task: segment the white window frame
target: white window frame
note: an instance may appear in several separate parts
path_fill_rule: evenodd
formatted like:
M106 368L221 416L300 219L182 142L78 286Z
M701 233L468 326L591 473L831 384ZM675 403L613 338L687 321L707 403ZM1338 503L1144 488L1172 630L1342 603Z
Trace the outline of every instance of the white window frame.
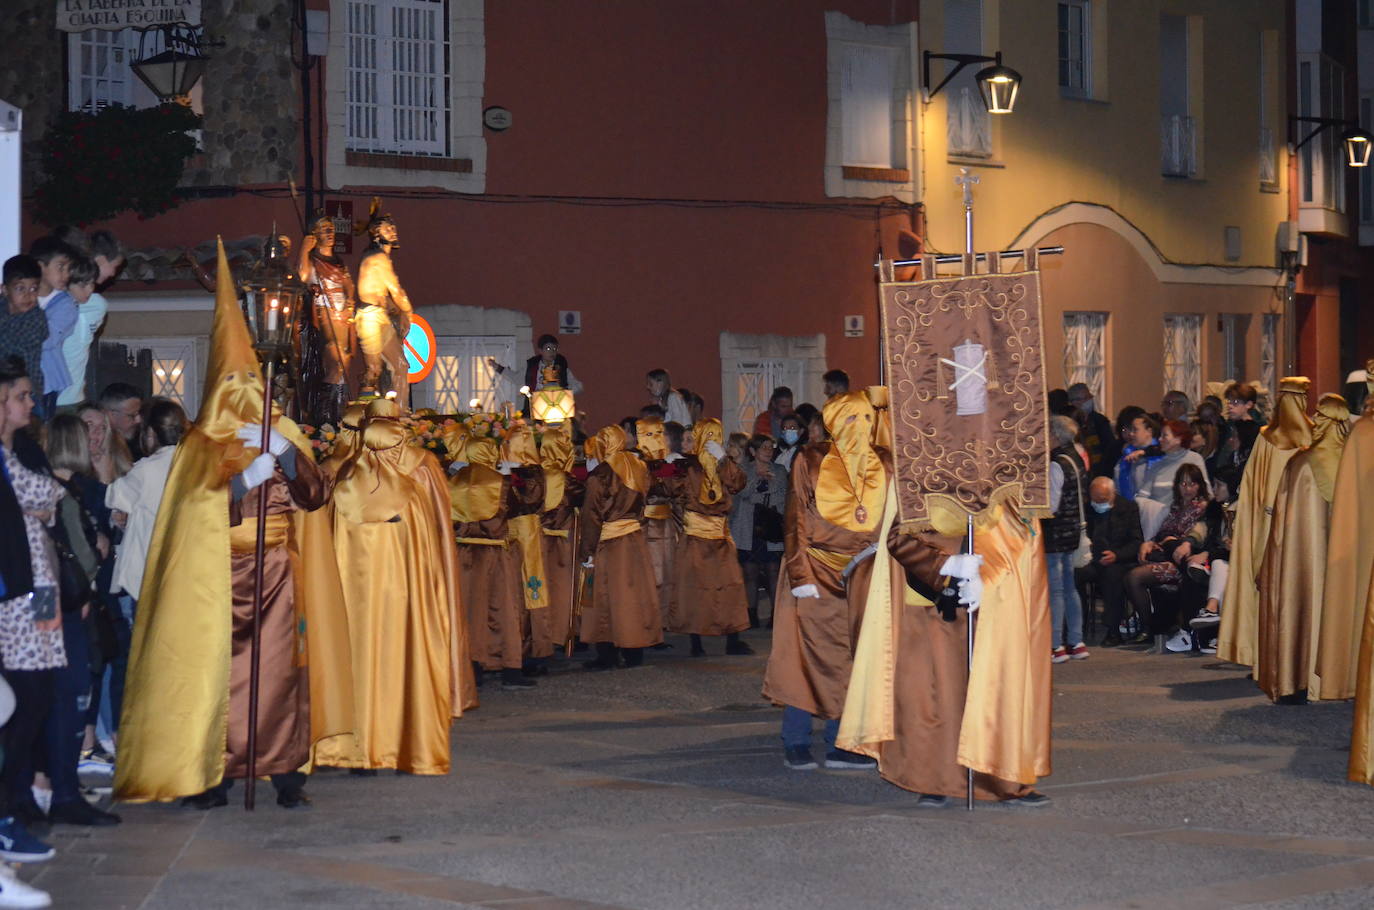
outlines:
M165 50L165 39L161 31L150 31L144 36L138 29L128 28L120 31L96 29L67 33L68 111L94 112L112 105L141 108L156 107L159 101L134 73L130 65L142 53L151 55ZM197 108L200 88L199 84L192 90L193 106Z
M1107 399L1107 378L1106 371L1107 357L1106 344L1109 313L1103 312L1077 311L1065 311L1062 316L1064 337L1063 352L1063 367L1065 388L1081 381L1088 386L1100 409L1105 413L1111 404Z
M325 76L327 130L326 157L333 184L382 187L426 185L457 192L482 193L486 189L487 150L482 121L485 68L485 12L483 0L330 0L329 61ZM397 136L398 122L404 134L405 120L387 119L386 113L391 107L391 81L379 76L376 86L377 139L361 134L356 125L361 112L359 84L350 79L350 54L376 52L376 63L384 63L387 54L398 47L388 35L392 31L391 10L429 10L437 7L443 10L445 71L432 77L444 96L433 103L436 111L447 111L439 134L417 137ZM377 9L378 37L349 33L359 2ZM470 170L448 166L453 159L470 162ZM398 97L402 102L415 96L402 91ZM350 114L356 126L350 134Z
M981 67L972 65L952 78L942 91L946 99L947 156L951 159L985 161L993 157L992 115L988 113L976 84L975 75ZM944 45L948 53L984 54L984 12L982 0L944 0ZM961 7L965 13L977 13L976 35L960 35L955 28L956 15ZM947 74L957 65L951 61L942 61Z
M1325 129L1298 151L1298 183L1300 207L1322 208L1341 213L1345 212L1345 169L1342 145L1340 141L1341 130ZM1316 53L1299 53L1297 57L1297 88L1298 116L1340 119L1345 118L1344 99L1345 69L1339 62L1324 54ZM1299 142L1313 129L1313 124L1299 124L1301 131Z
M827 197L876 198L891 196L912 204L918 200L918 166L915 122L915 62L918 58L916 22L888 26L866 25L835 11L826 11L825 16L827 47L827 122L824 184ZM853 111L846 113L846 61L851 59L855 48L886 51L894 58L889 144L891 152L886 164L877 165L876 170L906 171L906 180L872 179L856 174L853 169L874 167L846 160L846 150L854 147L853 141L846 142L846 124L852 130L856 120Z
M1258 90L1260 130L1258 139L1260 168L1259 173L1261 190L1276 192L1280 189L1277 152L1275 141L1275 116L1274 105L1276 96L1280 95L1278 80L1280 45L1279 33L1275 29L1260 32L1259 49L1259 81Z
M468 403L474 398L479 399L482 412L494 412L502 403L499 397L500 385L486 358L495 358L500 364L515 364L517 339L515 335L472 336L436 335L436 365L426 379L411 386L412 404L415 408L431 407L442 414L467 413L473 410Z
M348 53L344 64L347 70L347 146L352 151L408 155L447 156L449 148L450 110L447 63L450 50L444 0L346 0Z
M1359 223L1363 226L1374 226L1374 175L1369 174L1370 167L1360 168L1359 185ZM1359 97L1359 119L1361 127L1369 131L1374 121L1374 94L1366 92Z
M1260 380L1271 397L1276 394L1279 369L1279 331L1281 315L1277 313L1267 313L1262 316L1260 359ZM1242 381L1241 377L1235 377L1238 381Z
M1093 97L1093 78L1091 0L1059 0L1057 28L1058 37L1059 88L1062 95L1077 98ZM1078 31L1075 39L1072 20L1076 12L1078 19ZM1069 20L1067 28L1064 18Z
M752 433L755 421L760 413L767 410L772 391L781 385L792 389L795 403L801 403L806 371L806 360L802 358L771 358L759 360L735 361L733 372L735 379L733 416L740 432Z
M1183 391L1193 401L1201 400L1203 367L1202 360L1202 316L1197 314L1168 314L1163 317L1163 393L1173 390Z
M98 338L98 343L124 345L132 358L141 350L150 350L152 357L152 396L168 398L180 404L190 420L196 418L199 406L199 397L203 384L202 367L197 349L198 336L126 337L102 337Z

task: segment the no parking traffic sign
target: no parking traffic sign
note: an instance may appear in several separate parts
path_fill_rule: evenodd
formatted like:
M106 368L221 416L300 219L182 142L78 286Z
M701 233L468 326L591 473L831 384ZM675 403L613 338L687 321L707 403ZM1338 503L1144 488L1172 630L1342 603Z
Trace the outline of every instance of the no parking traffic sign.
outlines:
M409 382L413 384L423 381L434 367L437 357L437 348L434 333L429 323L420 315L414 313L410 315L410 328L402 342L407 364Z

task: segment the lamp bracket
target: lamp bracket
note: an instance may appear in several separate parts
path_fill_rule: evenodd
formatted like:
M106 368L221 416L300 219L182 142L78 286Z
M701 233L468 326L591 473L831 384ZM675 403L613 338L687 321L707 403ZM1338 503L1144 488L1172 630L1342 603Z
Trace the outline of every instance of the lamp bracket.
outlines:
M965 54L946 54L923 51L923 83L924 101L928 103L961 71L969 65L988 62L1001 65L1001 51L992 56ZM931 90L931 80L930 67L931 61L937 59L955 62L956 66L946 74L943 80Z
M1337 127L1357 127L1358 125L1355 121L1336 118L1289 116L1290 130L1295 123L1316 124L1316 128L1293 147L1293 155L1310 141L1328 128Z

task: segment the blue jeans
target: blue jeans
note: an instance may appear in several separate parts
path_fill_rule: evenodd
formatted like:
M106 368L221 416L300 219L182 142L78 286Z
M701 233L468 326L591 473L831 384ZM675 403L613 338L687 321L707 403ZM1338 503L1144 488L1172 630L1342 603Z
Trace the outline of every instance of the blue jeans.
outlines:
M792 706L784 706L782 729L782 738L785 748L809 747L812 737L813 715ZM840 720L825 720L823 734L827 750L834 750Z
M1060 553L1046 553L1049 592L1052 616L1052 647L1057 648L1067 643L1071 646L1083 641L1083 615L1082 606L1075 583L1073 562L1074 550ZM1065 636L1065 624L1068 632Z
M92 690L87 634L79 610L63 613L63 636L67 665L54 671L53 700L49 708L44 730L44 743L54 806L82 799L78 777L78 766Z

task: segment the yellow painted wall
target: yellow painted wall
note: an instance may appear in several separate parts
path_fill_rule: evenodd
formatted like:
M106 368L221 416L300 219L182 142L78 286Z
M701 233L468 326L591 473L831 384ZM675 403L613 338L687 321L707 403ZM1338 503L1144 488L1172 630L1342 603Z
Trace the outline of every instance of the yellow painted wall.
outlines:
M920 42L923 50L943 52L1003 51L1004 63L1022 73L1023 82L1015 113L993 117L993 166L972 166L982 183L975 189L975 242L979 249L1004 248L1030 223L1047 210L1073 200L1110 206L1135 225L1173 262L1273 267L1276 225L1287 216L1282 92L1274 92L1267 125L1277 127L1278 171L1285 192L1261 192L1259 181L1259 95L1261 32L1285 29L1283 0L1093 0L1096 100L1062 98L1057 82L1057 6L1050 0L984 0L984 48L943 48L943 0L924 0L921 5ZM1201 116L1197 180L1161 176L1159 93L1159 20L1162 13L1192 17L1190 36L1202 35L1201 48L1190 44L1190 58L1201 58L1201 77L1192 94L1191 114ZM963 250L961 193L952 181L965 161L952 161L947 157L946 91L920 110L922 196L927 212L927 245L939 251ZM1224 226L1240 226L1243 250L1239 262L1227 263L1224 254ZM937 83L944 72L937 61L931 79Z

